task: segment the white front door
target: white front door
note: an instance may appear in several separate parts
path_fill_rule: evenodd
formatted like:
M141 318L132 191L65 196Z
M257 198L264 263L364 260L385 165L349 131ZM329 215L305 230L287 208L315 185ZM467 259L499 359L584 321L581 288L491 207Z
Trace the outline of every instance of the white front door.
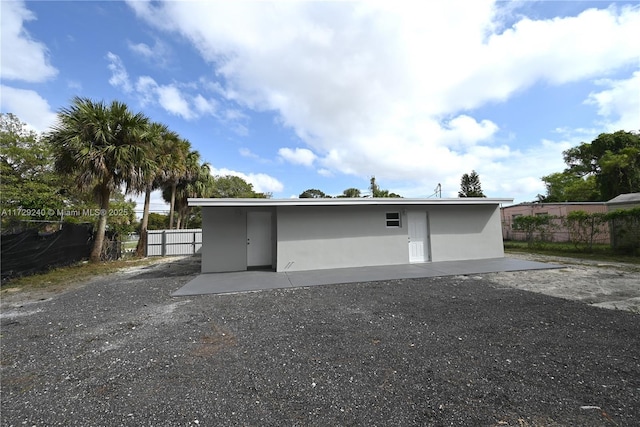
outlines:
M409 249L409 259L410 263L417 263L429 261L429 244L428 221L428 214L423 211L409 211L407 214Z
M247 267L268 266L272 266L272 249L271 212L253 212L249 211L247 214Z

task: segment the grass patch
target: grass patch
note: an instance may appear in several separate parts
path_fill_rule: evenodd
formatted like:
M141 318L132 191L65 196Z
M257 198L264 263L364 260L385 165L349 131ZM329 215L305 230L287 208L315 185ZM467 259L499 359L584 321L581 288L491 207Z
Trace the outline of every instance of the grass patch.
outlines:
M527 242L519 241L504 241L504 248L506 252L536 254L552 256L569 257L587 260L613 262L627 263L640 265L640 257L634 255L617 253L611 249L610 245L594 245L591 251L588 252L575 247L572 243L552 242L539 242L531 247Z
M70 266L54 268L47 272L13 279L2 285L2 293L6 293L10 290L15 291L17 288L25 290L33 290L38 289L45 290L59 290L63 289L69 285L84 281L97 276L113 273L125 268L148 265L153 263L157 258L130 258L120 260L95 263L81 262Z
M125 250L130 250L128 251L134 250L137 248L138 240L132 240L128 241L125 241L122 243L124 251Z

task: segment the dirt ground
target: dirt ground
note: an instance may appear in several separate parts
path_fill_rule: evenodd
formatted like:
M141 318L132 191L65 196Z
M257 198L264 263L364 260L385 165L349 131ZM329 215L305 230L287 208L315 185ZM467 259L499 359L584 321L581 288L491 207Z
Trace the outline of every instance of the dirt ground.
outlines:
M605 262L539 255L508 253L508 257L519 258L534 261L550 263L563 266L561 269L540 270L519 272L504 272L485 275L491 281L507 286L557 297L584 302L591 305L612 309L625 310L640 314L640 265Z

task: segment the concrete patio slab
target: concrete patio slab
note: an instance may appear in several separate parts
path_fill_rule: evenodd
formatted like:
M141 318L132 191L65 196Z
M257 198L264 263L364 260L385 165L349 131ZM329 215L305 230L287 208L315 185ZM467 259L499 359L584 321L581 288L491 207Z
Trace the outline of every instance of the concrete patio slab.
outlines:
M509 258L421 263L417 264L395 265L288 272L258 271L248 271L221 273L207 273L201 274L173 293L172 296L183 296L248 292L270 289L291 288L319 285L378 281L400 279L466 275L500 272L564 268L559 265Z

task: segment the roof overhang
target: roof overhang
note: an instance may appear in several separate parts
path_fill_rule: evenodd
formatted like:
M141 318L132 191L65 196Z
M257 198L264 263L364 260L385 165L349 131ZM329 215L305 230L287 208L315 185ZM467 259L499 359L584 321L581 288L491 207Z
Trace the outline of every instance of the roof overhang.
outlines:
M505 203L513 203L514 199L508 198L431 198L427 199L423 198L300 198L278 199L236 198L188 198L188 206L215 207L256 207L279 206L358 206L365 205L402 206L414 205L423 206L450 205L497 205Z
M640 193L628 193L624 194L621 194L614 198L606 202L607 205L622 204L640 204Z

